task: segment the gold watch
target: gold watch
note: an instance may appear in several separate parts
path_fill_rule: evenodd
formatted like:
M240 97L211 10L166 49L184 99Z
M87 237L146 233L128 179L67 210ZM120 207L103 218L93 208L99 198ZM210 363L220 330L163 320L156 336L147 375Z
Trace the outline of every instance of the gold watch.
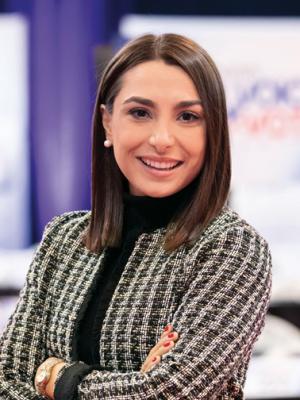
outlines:
M52 369L58 364L64 362L64 360L58 358L52 357L51 357L42 364L42 365L39 369L35 377L35 389L38 395L46 396L46 388L51 376Z

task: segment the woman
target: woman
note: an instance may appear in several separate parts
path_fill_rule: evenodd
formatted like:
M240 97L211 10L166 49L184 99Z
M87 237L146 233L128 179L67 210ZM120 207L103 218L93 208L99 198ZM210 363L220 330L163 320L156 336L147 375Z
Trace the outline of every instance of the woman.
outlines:
M225 98L220 75L208 54L194 42L182 36L167 34L159 36L146 35L127 44L108 64L101 81L94 113L92 180L92 212L71 212L56 218L46 227L43 239L32 263L17 307L1 340L0 365L0 399L39 399L43 396L56 399L242 399L247 367L254 343L262 329L270 297L271 277L271 260L267 243L253 228L226 205L230 182L230 153Z

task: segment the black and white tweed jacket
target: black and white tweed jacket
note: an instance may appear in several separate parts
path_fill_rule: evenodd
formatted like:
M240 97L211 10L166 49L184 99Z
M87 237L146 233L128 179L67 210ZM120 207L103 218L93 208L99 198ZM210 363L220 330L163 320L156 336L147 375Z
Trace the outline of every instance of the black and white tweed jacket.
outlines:
M165 227L140 235L128 260L103 322L100 341L100 370L94 370L85 377L78 388L78 397L83 400L106 399L160 399L243 399L243 389L248 364L254 343L261 331L270 299L271 281L271 259L267 243L254 229L229 208L224 207L220 215L213 220L195 244L187 246L181 246L170 254L164 251L162 245ZM100 254L93 253L85 248L81 240L81 234L87 225L90 217L90 212L73 212L57 217L46 226L44 236L31 265L17 306L0 341L0 399L17 400L43 399L35 394L33 380L37 367L48 357L55 356L62 358L68 363L74 361L74 341L78 320L93 281L102 268L105 250ZM172 323L180 338L174 347L153 370L144 374L139 371L142 363L159 338L166 323Z

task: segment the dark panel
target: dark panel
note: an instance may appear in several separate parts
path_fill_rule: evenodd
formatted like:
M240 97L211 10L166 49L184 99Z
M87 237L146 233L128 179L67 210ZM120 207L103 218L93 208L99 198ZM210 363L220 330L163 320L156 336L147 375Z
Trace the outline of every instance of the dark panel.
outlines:
M256 0L251 1L229 0L222 2L218 0L204 1L191 0L183 2L176 0L166 0L162 2L158 2L140 1L136 0L135 5L136 12L138 13L185 15L199 15L252 16L300 16L300 2L293 0L266 0L262 1Z
M275 303L273 302L270 307L269 309L269 313L273 315L284 319L293 324L299 328L300 328L300 304L295 302L289 302Z
M3 13L5 10L5 1L4 0L0 0L0 13Z

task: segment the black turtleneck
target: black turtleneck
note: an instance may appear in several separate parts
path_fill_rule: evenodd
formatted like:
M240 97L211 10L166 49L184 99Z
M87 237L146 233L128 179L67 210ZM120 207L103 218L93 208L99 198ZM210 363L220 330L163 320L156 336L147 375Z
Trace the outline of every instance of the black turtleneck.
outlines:
M153 198L145 196L134 196L125 192L123 197L124 201L124 220L121 246L117 248L107 248L104 261L104 266L101 274L98 274L97 280L92 287L86 309L80 323L76 340L77 353L76 358L90 365L99 364L99 348L101 329L105 314L128 259L140 234L144 232L150 232L158 228L165 227L172 219L184 206L191 196L196 184L193 181L190 185L173 195L161 198Z
M99 361L101 328L108 307L129 257L133 250L136 241L140 234L164 227L176 216L191 198L197 184L195 179L190 185L173 195L161 198L153 198L145 196L134 196L125 192L123 197L124 209L124 219L121 245L117 248L107 248L105 252L103 268L97 275L80 311L75 330L72 347L72 359L79 361L66 368L55 386L55 400L72 400L77 399L77 388L84 377L94 369L101 369Z

